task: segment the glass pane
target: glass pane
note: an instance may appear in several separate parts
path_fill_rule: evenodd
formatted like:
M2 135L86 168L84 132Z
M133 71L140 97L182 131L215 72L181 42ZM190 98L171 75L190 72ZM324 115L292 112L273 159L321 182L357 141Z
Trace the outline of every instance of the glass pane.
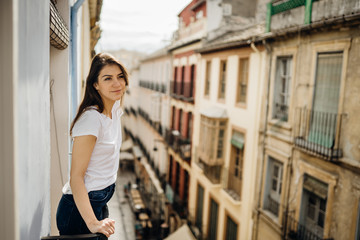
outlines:
M277 181L278 180L274 179L272 181L272 190L276 191L277 189Z
M315 207L313 205L309 205L308 208L308 212L307 214L308 218L313 219L311 220L315 220Z
M291 67L290 69L292 57L278 57L276 64L276 70L274 86L273 112L273 118L278 119L284 121L288 121L288 109L289 95L290 91L289 90L291 75Z
M274 165L274 173L273 174L274 178L277 178L279 174L279 167L276 165Z
M319 53L317 59L317 64L315 86L313 101L313 106L312 110L314 111L311 121L310 131L308 141L313 142L329 148L333 145L336 129L336 115L338 111L339 93L341 80L342 66L343 52L338 53Z

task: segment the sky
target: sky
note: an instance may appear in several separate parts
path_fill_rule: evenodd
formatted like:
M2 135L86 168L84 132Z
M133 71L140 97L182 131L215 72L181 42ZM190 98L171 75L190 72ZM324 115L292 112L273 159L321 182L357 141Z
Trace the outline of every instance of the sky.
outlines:
M167 45L171 39L173 33L178 27L178 15L192 0L103 0L103 4L100 19L100 26L102 30L101 37L96 47L100 51L109 51L122 49L133 50L149 54Z

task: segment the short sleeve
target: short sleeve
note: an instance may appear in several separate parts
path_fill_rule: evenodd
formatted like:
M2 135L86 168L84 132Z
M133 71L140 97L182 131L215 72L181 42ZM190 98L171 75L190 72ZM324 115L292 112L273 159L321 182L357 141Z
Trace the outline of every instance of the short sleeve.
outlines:
M98 111L94 110L86 110L80 117L75 124L72 130L72 137L83 136L88 135L92 135L98 138L99 136L101 125L100 115Z

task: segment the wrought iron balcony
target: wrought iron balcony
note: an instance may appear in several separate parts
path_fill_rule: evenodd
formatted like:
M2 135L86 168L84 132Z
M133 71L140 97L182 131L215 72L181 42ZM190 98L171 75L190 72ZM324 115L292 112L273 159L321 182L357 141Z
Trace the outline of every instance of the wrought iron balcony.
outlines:
M322 238L324 237L320 235L322 234L317 234L309 228L295 220L293 212L287 214L286 212L285 212L283 220L283 238L281 239L288 240L333 240L333 238Z
M132 107L130 107L130 109L131 113L135 116L137 116L137 114L136 110Z
M188 102L194 102L194 84L190 82L172 81L171 82L171 87L170 85L171 92L170 92L172 97Z
M340 147L341 126L343 114L337 114L317 111L309 110L302 108L296 109L295 128L295 135L294 142L295 146L302 150L314 155L330 161L335 161L342 157L342 151Z
M191 140L184 137L176 130L172 129L166 129L165 140L170 147L177 153L178 153L183 160L190 161L191 159Z
M151 81L140 80L139 83L140 87L141 87L156 91L163 93L166 93L166 84L164 83L153 82Z
M175 194L174 197L174 201L172 205L172 208L178 213L181 218L185 219L187 217L188 213L187 205L188 205L187 201L186 200L182 200L178 194Z

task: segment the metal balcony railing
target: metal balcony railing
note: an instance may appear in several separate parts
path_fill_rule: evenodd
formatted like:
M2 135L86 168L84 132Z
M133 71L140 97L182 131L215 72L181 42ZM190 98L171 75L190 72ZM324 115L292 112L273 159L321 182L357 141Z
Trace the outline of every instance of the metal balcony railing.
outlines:
M170 147L174 150L174 152L178 153L183 160L190 161L191 159L191 140L182 136L181 135L177 130L171 129L166 129L165 134L165 140L169 146Z
M183 219L187 217L188 213L187 204L188 206L187 201L181 199L179 195L177 194L174 195L174 200L172 206L172 207L179 215Z
M198 157L196 157L195 160L196 164L202 169L205 176L214 184L220 184L222 180L222 165L214 165L212 166L207 164ZM197 149L196 151L198 151Z
M180 81L171 81L170 89L171 89L170 93L172 97L188 102L194 102L194 83L190 82L183 82L179 80Z
M136 110L132 107L130 107L130 112L135 116L137 116L137 114Z
M279 209L280 205L278 201L274 199L269 195L268 194L268 198L266 203L265 204L264 208L272 213L276 216L280 215L279 214Z
M343 114L337 114L317 111L309 110L302 108L296 109L295 126L295 135L294 142L295 146L302 150L304 150L314 155L330 161L335 161L342 157L342 151L340 148L341 124Z
M146 88L152 90L163 93L166 93L166 84L164 83L153 82L151 81L140 80L139 83L140 87Z
M323 238L322 234L317 234L311 229L302 224L295 220L293 212L287 214L285 211L283 221L283 235L282 239L285 240L333 240L333 238Z

